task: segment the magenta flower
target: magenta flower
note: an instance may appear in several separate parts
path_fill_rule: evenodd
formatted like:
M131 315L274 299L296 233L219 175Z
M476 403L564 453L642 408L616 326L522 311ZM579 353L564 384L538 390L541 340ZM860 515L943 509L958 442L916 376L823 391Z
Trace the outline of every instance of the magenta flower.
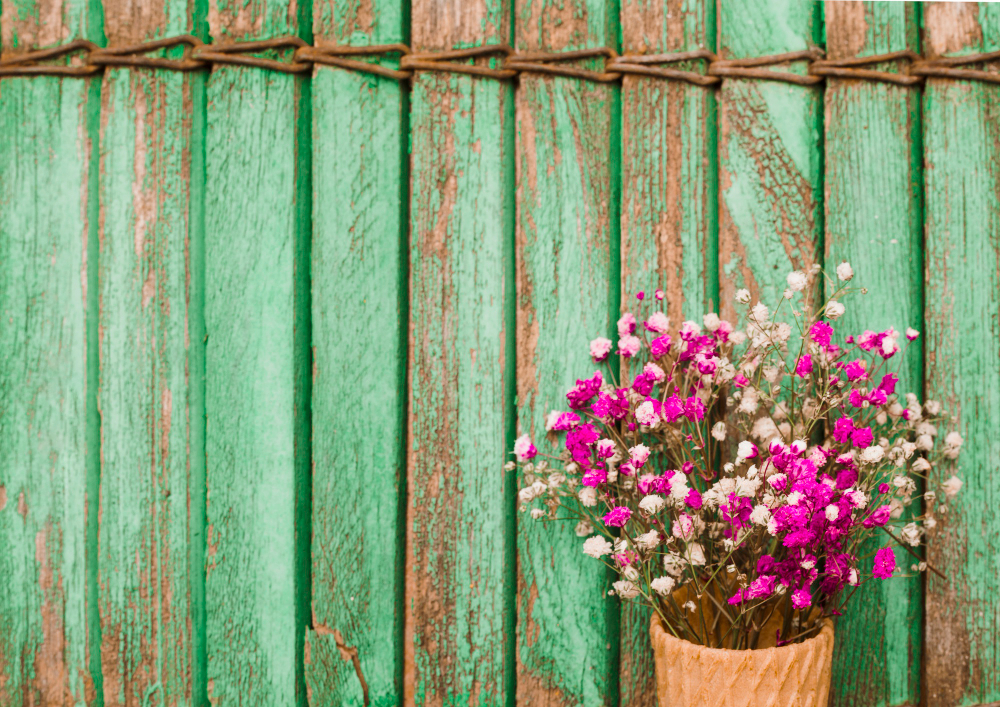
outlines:
M860 359L849 362L844 368L845 374L850 381L855 381L860 379L864 379L867 375L865 362Z
M862 448L871 446L873 439L873 434L870 427L855 429L851 435L851 441L853 446Z
M662 405L660 414L668 423L672 423L685 414L684 405L680 398L675 395L666 399Z
M567 392L566 396L571 409L581 409L592 398L597 394L600 388L603 383L603 379L600 371L596 371L591 379L578 379L574 388Z
M705 410L704 403L698 396L689 396L686 401L684 414L692 421L703 419Z
M810 330L810 336L816 344L824 348L829 346L833 332L832 328L826 321L820 320L813 324Z
M537 450L535 446L532 442L529 435L525 434L518 438L515 442L513 451L518 461L525 461L534 458L537 454Z
M700 510L703 504L703 500L699 491L692 487L685 498L685 503L694 510Z
M633 334L636 328L636 320L633 314L629 313L625 313L617 322L617 328L620 338L623 338L631 334Z
M807 588L803 587L792 593L792 606L796 609L804 609L811 606L811 595Z
M607 514L603 516L603 521L607 527L623 527L627 522L631 515L631 511L628 507L620 506L616 506L610 510Z
M876 552L873 567L873 575L878 578L883 579L887 579L891 577L896 567L896 559L892 548L887 546L880 549Z
M895 387L899 379L898 375L894 373L886 373L883 377L878 387L878 389L882 391L887 395L892 395L895 391Z
M796 375L800 377L805 378L812 374L813 370L813 364L811 355L807 354L803 354L798 361L795 370Z
M884 526L890 518L891 514L891 507L888 505L884 505L875 509L871 514L871 515L863 520L862 525L866 528L871 528L875 526Z
M671 336L664 334L652 340L650 344L650 349L651 353L654 358L661 358L669 353L671 346Z

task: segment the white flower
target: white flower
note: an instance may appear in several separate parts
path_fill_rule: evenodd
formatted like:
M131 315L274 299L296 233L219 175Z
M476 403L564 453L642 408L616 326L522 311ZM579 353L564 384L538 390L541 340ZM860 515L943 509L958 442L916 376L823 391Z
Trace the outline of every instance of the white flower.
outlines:
M837 520L840 514L840 510L838 506L832 504L825 507L825 515L828 521L833 522Z
M933 529L937 524L936 519L930 516L925 518L924 523L925 528L929 529Z
M962 480L958 476L953 475L941 485L946 496L950 498L955 497L959 492L963 484Z
M528 503L535 498L534 490L531 486L527 486L520 489L518 493L519 501L522 503Z
M701 566L705 565L706 561L703 548L699 543L689 543L687 547L687 557L692 565L697 566Z
M942 408L942 404L938 401L934 400L929 400L925 403L924 408L928 414L932 416L936 416L940 413Z
M651 494L646 496L639 502L638 506L641 510L651 515L654 515L662 510L665 504L665 500L660 496L655 494Z
M906 524L900 533L900 536L903 541L912 546L916 546L920 543L921 530L914 522Z
M746 340L746 334L741 331L733 331L729 336L729 341L732 342L734 346L739 346L743 344Z
M905 332L905 335L908 340L912 341L919 337L920 332L912 327L908 327Z
M589 487L582 487L578 493L578 498L581 504L586 507L594 507L597 503L597 492L595 488Z
M757 411L759 403L757 390L749 387L743 391L738 411L752 414Z
M583 545L583 553L596 559L600 558L611 553L613 549L612 544L606 538L596 535L587 539Z
M859 580L858 573L856 569L851 569L848 576L848 584L851 586L857 586Z
M919 457L915 459L911 466L912 470L916 472L923 472L927 471L931 468L931 464L925 457Z
M874 445L864 449L860 455L860 461L864 463L876 464L883 459L885 451L880 445Z
M608 356L611 350L613 343L609 338L599 337L590 342L590 353L593 358L598 361L602 360Z
M916 449L923 451L931 451L933 448L933 438L928 434L919 434L915 441Z
M836 271L839 279L845 282L849 281L854 277L854 272L849 262L843 261L837 266Z
M797 292L803 291L807 284L807 277L805 273L801 271L793 271L786 276L786 281L790 290Z
M541 519L545 515L546 511L541 508L533 508L530 513L532 519L537 520Z
M547 484L551 490L557 488L566 482L566 478L564 474L556 472L558 473L552 473L548 478Z
M579 537L585 537L593 532L593 526L589 522L585 520L581 520L575 527L575 534Z
M711 434L713 438L719 441L723 441L726 437L726 423L721 421L716 423L713 426L711 430Z
M743 460L754 458L757 454L757 447L751 442L747 441L743 441L738 444L737 451L737 465Z
M696 612L697 606L693 600L689 600L682 605L682 607L692 613Z
M630 599L634 598L640 594L640 590L633 582L626 580L621 580L613 583L614 590L617 595L624 599Z
M639 571L635 566L630 564L625 566L621 573L625 576L625 578L633 582L639 578Z
M660 539L660 535L658 530L654 529L639 535L635 539L635 543L638 548L642 550L650 550L659 545Z
M759 324L761 324L768 321L770 312L767 306L760 302L759 302L751 309L751 317Z
M951 460L957 458L964 441L958 432L953 431L946 435L944 439L945 448L944 449L944 455Z
M537 480L530 485L534 493L534 497L538 497L544 494L548 489L548 484L540 480Z
M800 567L806 570L810 570L814 568L816 564L816 560L813 558L808 559L800 561Z
M787 300L788 300L792 299L793 295L794 294L792 290L786 288L783 293L783 297Z
M739 304L749 304L751 297L750 292L746 289L741 289L736 292L735 297L735 301Z
M857 490L850 490L844 493L848 497L849 501L854 508L861 509L866 508L868 501L868 497L863 491Z
M750 521L755 524L760 525L766 525L771 518L771 514L769 508L764 505L756 505L750 515Z
M672 530L673 537L684 540L689 540L693 538L695 533L694 525L691 517L685 513L681 513L677 519L673 521Z
M688 562L682 557L675 553L671 552L663 556L663 566L665 571L676 577L682 574Z
M843 304L835 300L830 300L826 306L825 311L826 317L832 320L839 319L845 313L846 309Z
M708 313L703 316L703 323L706 329L713 332L717 330L720 325L721 321L719 317L716 313Z
M666 333L670 327L669 319L661 310L652 314L646 322L646 325L653 331L657 333Z
M635 416L640 424L652 427L659 421L659 418L655 411L651 401L646 401L639 405L635 411Z
M682 474L675 474L671 478L669 482L670 488L670 496L677 501L684 501L690 490L687 484L686 477Z
M778 527L776 519L772 517L768 520L767 525L767 531L771 536L776 536L778 532Z
M762 482L760 479L754 479L743 477L737 477L736 482L736 494L741 497L751 498L755 496Z
M643 464L645 463L649 456L651 451L648 447L642 444L639 444L629 449L630 458L632 462Z
M664 596L671 593L676 583L674 579L668 576L661 576L652 580L650 587L659 595Z
M756 420L751 431L752 436L756 437L759 441L763 442L771 440L780 435L778 428L774 421L768 416L764 416Z
M790 493L787 497L787 504L791 506L797 506L799 502L803 499L803 494L797 491Z

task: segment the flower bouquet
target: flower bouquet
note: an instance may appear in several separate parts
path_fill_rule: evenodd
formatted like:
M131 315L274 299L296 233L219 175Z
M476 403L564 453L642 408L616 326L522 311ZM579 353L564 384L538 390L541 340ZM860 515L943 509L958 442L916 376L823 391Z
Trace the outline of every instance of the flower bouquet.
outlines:
M745 320L739 328L712 313L674 328L657 306L664 294L636 294L638 311L619 318L617 350L606 337L592 340L589 353L600 368L567 393L568 410L551 412L545 426L551 435L564 435L564 451L556 457L541 455L527 435L518 438L513 449L521 474L520 505L537 521L571 520L582 540L582 552L617 572L613 594L652 607L652 631L661 706L707 704L703 691L718 689L706 675L726 676L725 684L754 686L761 697L783 704L826 704L834 630L831 621L866 581L890 579L905 556L911 572L926 571L920 542L963 483L955 476L942 479L964 442L957 432L946 433L942 404L897 392L898 376L892 368L919 334L914 329L838 333L835 322L846 312L842 298L857 293L850 264L841 263L835 280L819 269L789 274L783 298L771 309L740 289L735 298ZM818 291L821 277L831 297L813 308L805 293Z

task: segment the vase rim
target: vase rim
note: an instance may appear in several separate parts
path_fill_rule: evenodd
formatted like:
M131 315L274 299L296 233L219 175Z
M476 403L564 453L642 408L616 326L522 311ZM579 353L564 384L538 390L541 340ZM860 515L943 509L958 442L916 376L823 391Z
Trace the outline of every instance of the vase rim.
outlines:
M745 649L717 648L701 645L675 636L666 629L659 615L654 611L651 618L650 630L651 638L654 642L659 640L665 643L675 643L693 647L703 651L718 654L726 654L730 655L751 652L758 654L762 654L767 651L778 651L788 649L794 649L808 645L813 642L828 641L832 642L834 634L834 621L829 617L823 620L822 627L816 635L799 642L786 644L782 646L773 646L765 648Z

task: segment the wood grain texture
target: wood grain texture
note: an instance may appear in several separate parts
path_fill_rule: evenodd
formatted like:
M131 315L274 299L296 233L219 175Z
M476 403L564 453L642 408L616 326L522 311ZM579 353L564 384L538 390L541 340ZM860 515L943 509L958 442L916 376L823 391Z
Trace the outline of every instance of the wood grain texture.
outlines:
M559 454L556 438L546 439L545 418L551 409L565 409L565 393L579 376L594 369L588 353L588 341L610 330L610 280L616 211L617 88L568 78L523 74L516 93L517 139L517 352L519 433L529 433L543 452ZM517 703L521 705L594 705L614 702L617 644L616 602L606 594L610 588L604 567L581 553L581 539L574 534L575 523L539 523L522 513L518 518L517 673ZM517 3L516 49L521 50L561 51L613 45L615 38L611 5L602 0L551 3L523 0Z
M1000 444L995 425L1000 416L1000 358L996 344L1000 336L1000 204L1000 85L933 79L927 82L924 99L924 126L926 206L927 395L942 400L957 414L960 432L966 443L955 470L965 484L930 538L929 558L949 579L928 576L925 637L927 703L933 705L973 705L1000 701L1000 663L996 650L996 637L1000 631L1000 550L996 530L998 495L996 464ZM926 8L924 53L933 57L1000 50L1000 5L935 3Z
M784 290L787 272L808 267L820 258L822 193L822 88L759 80L725 79L719 94L720 223L719 230L720 296L724 315L734 317L733 297L737 288L748 287L754 299L774 306ZM719 3L719 54L724 58L756 57L806 49L819 43L822 6L819 2L792 0L754 0L744 3ZM805 61L778 70L804 72Z
M0 288L0 522L0 704L82 705L94 698L89 633L87 563L94 561L88 543L88 486L96 449L89 425L94 393L89 374L88 325L93 326L89 243L93 236L90 183L97 97L91 80L38 77L0 79ZM83 37L95 39L101 25L90 21L86 2L6 0L0 18L3 52L17 53Z
M303 242L308 243L308 210L303 216L297 180L305 179L297 163L299 117L304 109L302 79L249 67L216 67L209 78L206 153L206 323L207 509L208 694L214 704L302 705L305 700L301 663L305 623L301 598L303 578L298 557L303 539L296 524L301 508L303 456L308 470L308 436L302 434L303 361L299 338L309 331L301 329L302 286L309 264L302 259ZM219 4L209 6L210 29L214 42L287 35L297 30L295 6L279 3Z
M857 271L856 283L869 288L871 295L851 297L841 324L847 333L913 326L922 330L922 243L919 90L878 82L830 79L825 92L825 122L826 261L830 274L839 262L850 261ZM919 703L920 684L922 601L921 578L915 575L867 585L854 598L844 617L838 620L832 704L841 705L894 705ZM828 58L839 59L919 49L917 9L910 3L855 2L826 2L825 11ZM901 390L921 393L923 379L920 347L909 349L899 372ZM872 553L885 542L875 537L862 553Z
M453 74L420 73L413 79L411 124L410 386L408 487L405 700L406 705L504 705L510 689L512 622L508 592L514 591L510 518L513 495L501 467L510 439L511 386L510 355L513 315L513 99L511 87L493 80ZM413 46L417 51L480 42L482 37L507 39L510 8L506 2L443 3L421 0L413 4Z
M677 327L686 317L700 321L702 315L718 306L718 195L716 91L684 83L626 75L622 87L621 265L622 304L627 307L637 291L651 292L660 287L666 292L665 311ZM646 54L715 49L716 6L708 0L694 2L639 0L623 0L621 7L623 54ZM621 631L621 704L633 707L653 707L656 701L652 649L649 640L649 611L632 601L622 604ZM702 68L697 61L685 67L694 71Z
M314 193L312 264L313 351L313 451L312 630L307 635L306 674L310 705L362 705L363 692L353 664L339 651L333 631L339 631L346 645L356 647L373 706L399 705L402 699L403 596L401 579L405 549L407 268L406 95L399 82L328 67L317 67L312 78ZM400 0L381 0L368 5L330 0L313 6L318 44L369 45L406 41Z
M195 669L194 633L200 629L192 619L192 588L203 569L191 570L192 542L203 542L193 521L204 503L204 489L191 483L191 467L205 451L192 443L190 427L205 411L191 405L189 350L204 343L190 338L192 319L202 314L191 309L192 272L189 207L192 76L139 69L109 69L105 75L102 96L100 187L100 401L102 416L102 465L99 548L99 604L102 627L102 669L104 705L191 704ZM125 44L190 32L187 2L173 2L154 15L137 6L109 1L105 5L106 30L110 43Z

